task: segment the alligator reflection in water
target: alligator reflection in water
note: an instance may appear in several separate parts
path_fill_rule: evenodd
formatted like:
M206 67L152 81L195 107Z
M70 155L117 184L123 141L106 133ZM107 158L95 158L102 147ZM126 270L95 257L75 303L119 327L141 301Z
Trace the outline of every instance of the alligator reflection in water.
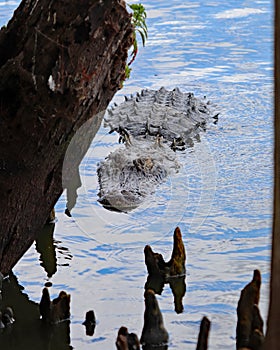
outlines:
M117 150L109 155L99 166L97 171L100 186L99 201L105 208L125 212L136 208L150 195L154 193L157 185L179 170L179 164L173 151L182 150L193 144L193 138L198 137L200 131L205 129L207 121L213 113L208 101L196 99L192 93L183 93L177 88L170 92L163 88L159 90L142 90L141 94L127 98L125 102L109 110L105 120L105 126L110 126L110 132L117 131L120 135L120 141L124 141L126 147Z
M173 239L173 249L171 259L167 262L165 262L161 254L153 252L150 246L147 245L144 250L146 267L147 265L148 275L145 287L146 290L151 289L157 294L161 294L165 283L168 283L174 296L175 313L183 313L183 303L182 301L186 291L186 285L185 281L186 275L186 270L185 266L186 256L185 249L180 229L177 227L174 232Z

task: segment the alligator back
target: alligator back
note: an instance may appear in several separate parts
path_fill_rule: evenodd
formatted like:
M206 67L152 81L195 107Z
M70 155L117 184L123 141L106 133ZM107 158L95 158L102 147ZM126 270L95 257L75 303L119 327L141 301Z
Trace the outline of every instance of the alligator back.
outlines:
M193 145L193 138L197 136L201 130L205 130L206 122L212 115L210 104L205 99L201 100L194 97L193 93L183 93L178 88L169 91L162 87L158 90L143 90L134 96L126 97L124 102L119 105L115 105L110 109L105 117L105 126L110 127L110 132L117 131L120 135L120 140L124 141L125 146L111 153L98 167L98 176L100 188L99 195L101 204L108 209L120 211L128 211L137 207L144 201L146 197L154 193L157 185L178 171L180 166L174 151L184 149L188 146Z
M136 95L126 99L124 102L111 108L105 118L105 126L108 126L112 130L118 131L120 127L125 129L134 137L140 139L154 139L159 135L163 137L163 142L169 143L170 147L176 141L181 144L189 142L191 137L193 137L199 133L201 129L205 130L205 125L207 120L211 115L210 103L205 99L201 100L194 97L193 93L183 93L177 88L171 91L162 88L158 90L143 90Z

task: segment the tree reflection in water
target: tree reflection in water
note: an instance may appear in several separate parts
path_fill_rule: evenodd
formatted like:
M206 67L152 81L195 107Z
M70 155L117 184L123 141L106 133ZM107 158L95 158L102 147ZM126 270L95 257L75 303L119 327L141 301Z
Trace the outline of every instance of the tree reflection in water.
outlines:
M15 323L8 328L2 330L0 338L1 349L18 350L18 349L25 350L35 349L50 350L68 350L72 349L70 342L70 321L65 321L53 326L45 323L40 319L39 306L38 304L30 300L27 295L23 291L23 287L20 286L15 275L12 272L7 280L3 281L2 291L3 297L1 307L12 306L16 320Z
M58 263L57 252L63 256L63 260L70 260L74 257L70 253L68 248L60 245L61 241L54 240L54 233L55 225L54 221L49 223L45 224L43 228L36 238L35 243L35 247L38 253L40 254L39 259L41 261L40 265L44 268L48 278L52 277L57 271L57 266L69 266L69 262L63 263Z
M20 286L15 275L11 273L3 282L2 288L3 298L1 305L1 309L12 305L16 320L14 324L1 330L0 339L1 349L7 349L12 350L20 348L22 350L38 349L59 350L72 350L70 332L70 297L66 292L61 292L58 297L51 301L47 287L43 288L42 297L40 304L31 301ZM116 342L117 349L122 350L140 349L140 342L143 350L155 349L164 350L168 349L168 333L164 326L163 318L155 294L161 294L165 283L169 284L174 296L175 311L179 313L183 312L183 298L186 292L185 273L185 265L186 255L181 233L178 227L174 231L174 241L171 259L165 262L161 254L154 253L148 245L144 250L148 274L145 286L145 301L144 324L140 341L135 333L128 333L127 327L120 327ZM57 272L56 243L53 237L55 223L46 224L36 240L36 248L40 256L41 265L45 270L49 278ZM83 324L86 328L86 335L93 336L96 323L94 312L91 310L86 313L86 320ZM51 286L51 282L45 285Z
M40 255L41 266L43 267L46 272L48 277L50 278L51 277L56 273L57 269L57 262L54 241L53 236L55 227L55 223L49 223L43 226L43 228L36 238L35 245L37 251Z
M144 250L145 258L145 262L148 272L147 280L145 286L145 290L152 289L157 294L161 294L164 286L164 284L169 284L173 294L176 313L183 313L183 298L185 295L186 289L186 285L185 281L186 277L186 270L185 266L186 256L185 249L180 229L177 227L174 232L173 239L173 249L171 259L167 262L165 262L161 254L153 252L152 248L150 246L146 246Z

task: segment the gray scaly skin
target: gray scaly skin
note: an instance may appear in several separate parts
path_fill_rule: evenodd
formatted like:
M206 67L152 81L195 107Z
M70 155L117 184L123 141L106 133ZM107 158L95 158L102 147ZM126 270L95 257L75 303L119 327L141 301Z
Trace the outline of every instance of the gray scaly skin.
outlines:
M116 131L120 136L119 141L126 145L109 154L105 160L99 164L97 172L99 181L99 202L107 209L126 212L135 209L150 195L154 193L157 185L165 181L168 176L172 176L179 170L180 166L174 151L182 150L194 144L193 139L199 137L199 133L205 130L207 120L213 116L211 105L205 98L201 100L194 97L193 93L183 93L177 88L171 91L162 88L158 90L145 90L129 98L119 105L115 105L110 109L105 117L105 126L110 127L110 133Z

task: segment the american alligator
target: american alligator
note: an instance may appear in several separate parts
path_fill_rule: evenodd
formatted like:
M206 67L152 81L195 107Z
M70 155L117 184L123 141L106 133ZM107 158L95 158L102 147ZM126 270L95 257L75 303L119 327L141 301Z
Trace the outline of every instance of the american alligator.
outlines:
M198 137L201 130L205 131L207 120L213 116L211 105L205 98L201 100L194 97L193 93L183 93L177 88L171 91L162 88L158 90L143 90L132 97L126 97L124 102L109 109L105 118L105 127L110 127L110 132L118 132L120 136L119 141L124 143L124 146L109 154L105 161L100 163L97 170L100 188L99 195L99 202L108 209L127 212L139 206L147 196L155 192L156 186L169 176L177 172L180 167L174 151L181 150L193 145L193 139Z

